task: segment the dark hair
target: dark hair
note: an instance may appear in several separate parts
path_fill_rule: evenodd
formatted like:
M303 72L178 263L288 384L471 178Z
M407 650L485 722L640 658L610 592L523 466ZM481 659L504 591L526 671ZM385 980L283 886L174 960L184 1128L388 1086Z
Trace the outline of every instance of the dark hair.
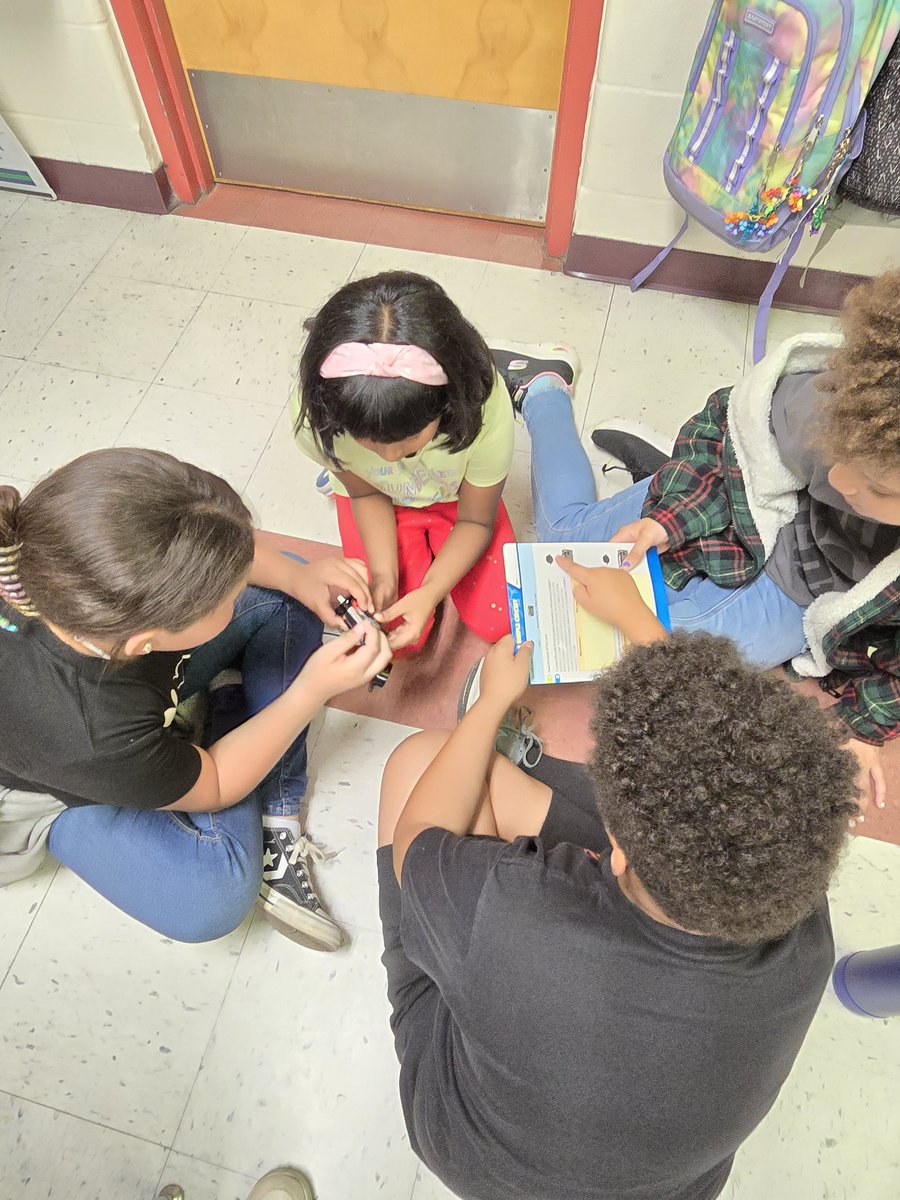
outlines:
M893 270L857 286L845 297L842 318L844 343L834 354L827 369L817 380L819 390L827 394L823 426L818 443L831 462L867 461L884 471L900 470L900 270Z
M130 635L155 626L176 633L212 612L243 577L252 562L254 548L251 515L236 492L222 478L159 451L120 448L100 450L81 456L40 481L23 499L14 487L0 487L0 546L20 545L17 575L30 603L41 616L71 635L112 641L118 651Z
M493 387L494 370L487 344L437 282L419 274L397 270L350 282L333 295L307 324L309 335L300 360L299 380L301 405L294 431L308 425L326 458L338 469L341 465L334 452L334 439L342 434L388 444L414 437L435 419L446 448L455 452L472 445L482 426L484 405ZM449 382L439 387L407 380L357 376L324 380L319 373L324 359L338 345L348 342L408 344L426 349L444 369Z
M816 701L793 690L784 678L752 668L726 638L678 631L667 640L633 648L598 680L594 733L596 741L591 767L601 815L645 888L669 918L687 929L745 944L778 938L811 913L822 898L846 840L848 820L857 812L856 760L843 744L849 734L817 707Z

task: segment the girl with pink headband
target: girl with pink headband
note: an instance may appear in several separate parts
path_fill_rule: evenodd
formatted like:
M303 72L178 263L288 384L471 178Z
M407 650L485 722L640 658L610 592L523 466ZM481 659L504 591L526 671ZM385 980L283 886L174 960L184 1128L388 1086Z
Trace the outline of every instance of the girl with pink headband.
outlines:
M509 632L502 545L516 540L501 495L514 450L514 414L507 388L496 372L485 341L435 281L415 273L388 272L341 287L312 320L300 367L300 387L294 411L295 438L301 451L330 471L344 554L367 562L376 616L391 627L390 640L393 650L411 652L425 644L440 602L450 595L466 627L490 643Z

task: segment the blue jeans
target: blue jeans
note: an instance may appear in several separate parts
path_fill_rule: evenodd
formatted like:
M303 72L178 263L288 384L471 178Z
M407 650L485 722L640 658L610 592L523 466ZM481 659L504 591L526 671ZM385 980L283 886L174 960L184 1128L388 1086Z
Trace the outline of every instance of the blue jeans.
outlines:
M543 378L529 388L522 412L532 440L531 483L536 526L541 541L608 541L624 525L639 518L651 480L643 480L611 498L597 501L594 475L574 423L570 394L564 386ZM773 667L804 651L806 643L803 627L804 608L783 593L764 571L750 583L735 589L722 588L704 576L693 576L681 591L666 587L672 627L728 636L749 660L762 667Z
M238 926L253 906L260 887L263 855L261 813L298 814L307 784L306 729L248 797L230 808L207 814L95 805L65 809L51 825L48 848L55 857L121 910L158 932L177 941L200 942L223 936ZM217 708L218 692L211 702L209 742L213 742L282 694L310 656L321 644L323 623L299 602L281 594L249 586L238 599L233 619L221 635L193 651L186 671L182 699L206 687L221 670L234 666L243 672L243 689L222 689L229 703Z

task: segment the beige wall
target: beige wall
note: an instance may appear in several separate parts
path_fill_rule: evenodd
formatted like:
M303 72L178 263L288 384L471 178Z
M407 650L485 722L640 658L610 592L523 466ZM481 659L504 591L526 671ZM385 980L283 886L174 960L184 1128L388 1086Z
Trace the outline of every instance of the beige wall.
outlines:
M575 218L576 233L653 245L666 244L680 226L684 213L669 196L662 177L661 160L676 123L693 56L703 32L712 0L606 0L596 80L588 123ZM816 257L814 266L850 272L877 273L889 265L900 265L900 226L889 228L854 225L839 229ZM693 225L680 244L684 248L722 254L739 254L728 243ZM815 239L806 239L796 261L802 265L815 247Z
M0 0L0 111L30 155L142 171L155 170L161 159L107 0Z

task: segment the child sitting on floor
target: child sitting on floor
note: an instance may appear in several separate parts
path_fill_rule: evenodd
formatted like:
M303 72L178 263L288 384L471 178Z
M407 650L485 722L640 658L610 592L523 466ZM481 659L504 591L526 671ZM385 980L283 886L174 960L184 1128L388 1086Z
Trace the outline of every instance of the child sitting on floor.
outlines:
M855 288L846 301L843 334L799 335L777 347L735 386L714 392L705 409L682 427L670 459L618 431L596 430L593 440L615 452L641 476L640 463L656 473L608 500L597 501L593 475L575 428L564 360L554 375L520 372L517 400L532 438L532 481L537 525L542 540L634 541L633 563L652 545L661 553L673 627L727 634L754 663L770 667L791 659L800 675L817 677L842 696L832 712L852 733L851 746L868 776L876 804L883 804L885 784L877 747L900 732L900 271Z
M306 727L328 698L369 681L391 658L384 636L369 624L322 646L323 621L338 627L333 605L337 592L369 601L367 586L352 564L333 557L308 566L255 537L250 513L233 488L217 476L158 451L118 448L91 452L49 474L23 498L14 487L0 487L0 764L0 885L24 877L39 865L45 848L115 906L166 937L192 942L218 938L239 925L258 898L263 910L284 932L313 949L335 950L343 937L316 894L310 864L322 855L301 830L301 812L307 785ZM176 720L179 702L211 687L208 724L188 738ZM242 674L227 681L228 667Z
M330 471L344 553L367 561L377 619L391 625L391 649L419 650L429 635L437 606L450 594L465 626L491 643L509 630L502 545L516 540L501 495L513 454L514 418L506 388L496 374L484 340L436 282L416 273L390 272L346 284L322 308L311 323L300 367L300 388L293 414L298 448Z
M524 772L491 751L499 723L528 683L529 651L514 656L509 638L490 649L480 673L480 691L455 731L417 733L396 750L384 771L377 862L392 1026L400 1066L400 1093L412 1148L452 1191L467 1200L713 1200L724 1188L736 1150L769 1111L793 1064L829 977L834 952L825 893L855 808L855 762L841 745L847 734L782 679L748 666L725 638L676 632L669 640L624 570L575 568L579 604L622 629L634 647L596 683L595 748L589 768L544 757L535 772Z

